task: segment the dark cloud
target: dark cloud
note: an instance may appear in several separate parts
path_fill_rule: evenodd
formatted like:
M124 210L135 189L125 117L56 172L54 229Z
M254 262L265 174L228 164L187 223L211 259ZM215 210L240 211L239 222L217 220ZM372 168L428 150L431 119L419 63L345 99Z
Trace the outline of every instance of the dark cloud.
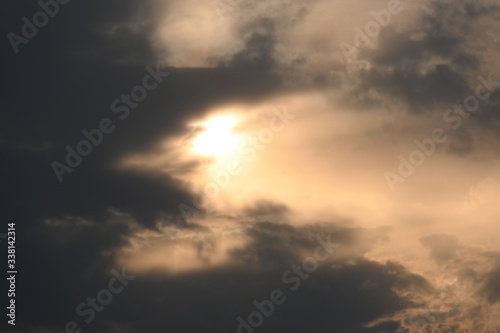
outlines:
M75 311L76 306L107 286L114 265L113 254L125 241L124 235L132 233L131 224L121 223L119 219L106 225L81 223L75 230L75 221L37 228L27 235L23 253L30 254L30 264L23 267L21 300L35 299L39 302L24 302L22 309L23 316L18 325L25 332L31 332L30 327L60 330L68 320L76 320L83 331L104 332L112 330L118 332L151 332L160 330L193 332L202 330L212 332L236 331L238 316L246 318L254 309L253 301L267 300L272 290L281 289L287 299L284 304L276 306L274 314L266 319L259 331L268 332L283 330L294 332L322 332L332 329L341 332L398 332L398 322L383 322L369 328L364 325L415 304L401 295L413 291L424 292L430 288L424 278L409 272L402 266L393 262L379 263L358 257L343 258L334 253L306 278L290 280L294 275L283 275L295 265L301 265L308 252L311 256L320 243L312 237L318 233L326 241L329 234L332 241L340 245L339 249L355 246L354 241L360 232L368 233L372 231L351 229L329 225L313 225L299 228L273 223L258 223L249 228L246 234L254 240L241 251L233 253L233 259L228 266L171 276L153 273L138 275L123 292L115 295L113 300L89 325ZM51 262L65 263L47 271ZM34 251L38 247L44 245L44 251ZM253 262L247 260L252 252ZM301 285L292 290L299 280Z
M222 62L221 65L224 66L251 68L259 70L268 71L276 64L275 54L277 42L275 34L275 24L271 19L261 18L242 28L241 28L239 33L244 43L244 47L243 50L233 55L231 59L226 63Z
M482 289L487 298L491 303L495 303L499 301L500 301L500 269L496 269L487 275L487 280L483 289Z
M270 222L257 222L247 233L251 240L250 245L244 249L234 252L237 261L244 260L246 265L251 265L255 264L273 267L277 262L291 264L300 260L301 253L306 252L318 245L315 236L328 237L332 243L342 245L337 251L335 256L332 260L342 262L349 259L362 258L364 254L374 248L379 243L388 240L387 234L389 230L385 228L380 228L371 230L367 230L359 228L351 228L339 227L334 224L328 223L307 225L303 227L295 227L285 223L282 218L282 223Z
M494 258L496 261L496 265L493 266L491 270L482 277L481 276L482 285L478 293L485 298L491 303L496 303L500 301L500 256L498 253L494 253Z
M191 202L193 195L184 183L167 174L145 174L138 171L119 171L113 168L119 160L129 154L154 150L161 138L187 133L185 124L188 119L202 115L214 106L237 100L251 102L278 92L280 88L279 80L268 73L266 68L248 67L241 62L258 60L244 56L230 68L198 69L163 69L171 74L122 122L110 108L113 101L139 84L147 73L145 66L155 67L158 59L149 45L152 31L157 23L149 3L106 1L84 5L72 2L60 8L60 12L40 33L15 56L7 43L1 44L9 59L2 64L2 72L9 85L0 95L5 109L2 113L0 150L6 162L0 184L12 190L3 198L7 214L30 223L44 218L71 215L92 219L102 220L108 209L113 208L129 213L150 227L159 217L178 213L177 205L181 202ZM73 173L64 175L64 182L60 185L51 165L53 161L64 163L67 145L76 148L77 143L84 138L81 131L95 129L102 118L110 118L116 126L116 131L104 137L104 142L91 153ZM23 4L10 5L9 20L2 25L9 31L21 25L20 17L39 10L38 6ZM249 38L249 48L255 48L256 58L260 57L260 36ZM181 170L192 168L191 164L181 166ZM20 147L46 147L28 150ZM172 170L172 174L179 174L178 170Z
M219 271L165 280L145 277L130 288L130 293L124 296L108 316L110 320L120 323L124 331L135 332L144 331L169 330L221 332L235 332L238 324L237 317L247 318L254 309L253 301L262 301L269 298L269 294L272 290L281 289L287 298L285 303L276 307L274 314L265 320L259 331L264 332L275 332L282 329L291 332L323 332L332 329L341 332L381 332L385 330L396 332L398 327L396 323L381 325L377 328L369 329L362 327L371 321L411 305L394 293L394 287L410 289L415 286L414 282L405 277L405 273L391 264L383 265L371 262L361 262L348 266L330 269L324 268L319 269L306 280L296 292L289 291L290 285L281 282L282 270L275 270L263 272L241 271ZM147 310L137 313L129 310L134 303L142 301L148 299ZM98 331L105 324L96 323L93 327ZM130 318L125 323L124 317ZM366 287L368 280L370 287Z
M125 1L102 1L82 4L74 1L60 8L60 13L15 55L7 39L0 46L6 58L1 64L2 76L7 84L0 94L2 104L0 144L0 152L3 161L0 185L9 191L1 191L3 217L18 221L18 232L23 234L23 241L19 241L19 270L24 272L17 282L23 287L17 296L19 301L19 329L24 332L39 331L40 327L63 329L65 322L74 318L76 305L106 286L116 251L133 232L131 223L111 223L116 212L153 230L159 220L174 224L180 221L178 203L191 202L194 195L186 183L169 174L115 169L118 160L132 153L156 151L159 139L186 134L185 121L202 115L214 106L237 100L249 102L275 94L280 88L279 82L264 71L257 71L253 68L166 69L170 74L127 119L120 121L110 108L112 102L142 82L147 66L155 67L159 58L151 48L150 38L156 22L147 2ZM103 117L112 119L117 128L70 174L65 174L63 184L59 182L50 164L54 161L64 162L66 145L73 147L84 138L81 131L95 129ZM3 2L1 26L4 35L22 27L21 17L40 10L34 2L22 1ZM66 220L67 227L48 227L43 222L53 220ZM182 170L197 167L192 164L178 166ZM78 221L88 221L88 225L78 226ZM172 170L172 174L179 174L179 170ZM153 17L145 21L144 16Z
M382 103L382 101L403 101L412 112L425 113L440 108L448 108L455 103L461 103L464 98L474 92L469 82L479 75L481 61L477 52L472 52L470 48L470 31L475 31L474 23L480 18L491 18L498 14L498 6L466 1L460 1L452 6L439 2L433 2L414 27L403 31L398 31L392 26L384 27L380 33L377 48L364 50L360 53L360 60L369 62L370 67L356 72L356 85L351 95L345 99L349 102L359 106L370 107L384 105L390 108L390 103ZM486 35L476 32L473 37L486 45L489 41ZM465 19L472 15L475 20Z
M120 253L138 233L158 232L167 225L177 230L210 234L211 230L203 225L184 225L179 215L178 204L193 202L192 186L178 177L197 169L203 161L171 162L163 172L118 168L119 161L132 154L159 154L162 139L186 136L188 122L221 105L235 102L251 104L292 91L283 84L289 77L302 83L294 69L306 67L313 58L302 54L290 59L288 68L281 62L278 38L284 25L289 27L304 19L310 10L305 4L295 5L291 22L283 25L280 18L260 17L234 31L243 44L243 49L209 61L211 68L161 68L170 74L124 121L111 111L111 102L141 83L148 65L154 67L170 54L159 54L152 44L162 19L155 10L156 1L109 0L84 2L71 1L16 55L6 37L0 47L5 59L0 64L1 72L6 84L0 93L0 154L2 158L1 204L4 220L17 220L19 276L17 332L62 331L67 321L76 320L84 332L228 332L236 330L238 316L246 317L254 309L253 300L265 300L273 289L284 289L287 299L263 325L259 332L402 332L401 323L387 318L406 309L422 306L408 295L432 290L427 280L395 262L377 262L364 256L387 238L388 229L339 228L340 222L292 226L284 221L294 209L278 201L256 200L230 221L242 231L248 242L230 252L228 264L170 276L160 270L139 275L89 326L74 312L77 305L107 286ZM455 7L434 3L419 23L420 37L388 27L381 32L378 48L361 54L373 66L354 77L354 88L345 99L364 108L404 102L412 112L422 114L439 106L450 106L471 92L469 79L476 77L482 60L466 46L472 24L454 24L498 16L498 6L459 1ZM81 130L96 128L102 118L110 118L117 128L59 184L51 165L53 161L64 162L67 144L74 148L83 137ZM282 280L283 273L297 265L319 245L314 236L328 237L341 247L292 293L289 284ZM22 18L40 10L36 1L6 1L0 4L3 13L0 28L4 34L21 31ZM437 261L453 260L463 245L448 235L433 235L420 239ZM499 271L497 267L484 276L473 270L464 270L463 275L482 282L481 294L492 303L499 301ZM500 96L496 91L473 119L484 126L495 130ZM340 74L321 74L312 78L312 86L341 88L349 84ZM467 131L449 149L463 155L474 148ZM312 89L304 86L294 87L298 92ZM164 10L171 10L171 1L165 1ZM199 250L209 256L211 248Z

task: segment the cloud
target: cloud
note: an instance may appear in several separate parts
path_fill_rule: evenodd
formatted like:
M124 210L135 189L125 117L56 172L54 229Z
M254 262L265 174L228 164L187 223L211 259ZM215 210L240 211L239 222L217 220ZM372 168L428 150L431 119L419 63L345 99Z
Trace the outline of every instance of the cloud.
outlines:
M440 107L448 107L469 93L468 78L478 70L479 59L477 55L470 52L466 46L468 42L467 36L461 32L471 21L462 19L464 15L469 15L463 10L466 6L471 8L483 6L479 4L464 3L452 7L443 5L438 2L432 2L428 11L419 18L418 24L403 31L398 31L393 25L383 28L375 48L365 50L361 52L361 59L368 61L369 69L359 71L359 85L354 89L355 94L366 94L371 90L379 94L380 98L390 97L397 101L402 101L412 112L429 112Z
M79 321L83 331L102 332L196 331L223 332L236 331L238 317L246 318L255 308L253 302L269 298L273 289L286 291L287 302L277 307L259 330L263 332L416 332L422 328L408 320L419 318L435 330L487 332L498 328L499 270L496 241L498 189L498 111L500 92L495 91L447 142L403 185L396 196L388 192L382 175L385 169L398 169L398 155L416 149L414 140L442 125L442 113L474 92L480 74L500 80L494 72L500 50L496 34L500 10L495 0L430 1L405 3L405 9L359 56L367 65L364 70L350 71L343 63L339 43L353 38L353 27L372 19L369 11L382 9L388 2L302 1L281 0L264 2L233 1L223 18L210 0L127 1L107 0L88 3L69 2L16 56L7 40L0 47L6 58L0 65L7 84L1 92L0 147L3 170L0 180L4 218L18 220L20 263L18 328L24 332L61 331L68 320ZM223 111L243 114L248 121L237 130L248 133L270 126L271 105L283 104L297 119L236 176L190 225L181 219L178 203L191 203L209 178L213 160L184 154L189 141L197 134L190 124ZM124 267L138 278L88 327L74 311L77 305L107 286L112 270ZM60 184L50 164L65 161L67 144L74 148L83 137L82 130L96 128L101 118L111 118L116 129ZM111 109L112 102L142 83L147 66L157 66L170 75L123 121ZM341 246L293 292L282 275L315 253L318 234ZM2 4L4 34L21 29L21 18L39 9L36 2L12 1Z
M273 289L282 289L287 299L286 303L276 307L275 312L260 329L264 332L274 332L279 328L298 333L307 328L311 333L333 328L342 332L368 332L397 331L399 324L384 318L414 304L412 300L402 295L409 292L430 289L425 279L406 270L402 265L392 262L380 263L362 258L362 253L347 255L348 249L359 247L360 233L373 233L369 230L348 229L325 224L296 227L268 222L249 225L244 234L252 240L240 251L231 251L232 259L228 264L174 275L165 275L155 271L143 272L133 280L123 293L113 296L118 299L97 315L95 321L88 325L75 312L76 305L106 286L112 269L116 264L113 259L119 248L127 244L126 234L143 233L144 229L130 219L125 224L123 215L117 215L105 225L82 223L76 231L72 221L58 223L52 222L27 235L30 241L29 250L48 242L46 249L32 258L35 262L26 269L21 282L29 286L22 291L45 301L42 309L34 303L26 304L24 311L26 319L19 325L28 332L30 328L60 329L66 321L75 320L82 329L91 329L95 332L107 332L113 327L117 332L155 331L159 329L193 331L203 329L210 332L236 331L238 316L246 318L254 309L252 302L266 300ZM330 239L339 244L339 256L335 253L295 289L298 280L283 274L294 265L300 265L308 254L312 255L319 243L313 238L316 233L324 240ZM65 262L50 273L50 282L36 283L39 279L45 280L45 268L52 261ZM161 242L172 242L183 233L180 227L177 232L170 231L171 238L148 243L153 247L161 246ZM53 296L49 299L43 296L48 290Z
M492 303L496 303L500 301L500 269L497 267L490 272L485 276L486 280L483 287L482 286L481 292L488 300L488 301Z
M445 261L449 260L454 259L456 255L456 251L462 248L462 246L456 237L454 237L447 235L432 235L421 238L420 241L422 244L430 249L431 257L438 261Z
M252 216L273 215L281 215L285 214L290 210L287 206L279 203L275 203L267 200L259 200L259 201L245 209L245 214Z

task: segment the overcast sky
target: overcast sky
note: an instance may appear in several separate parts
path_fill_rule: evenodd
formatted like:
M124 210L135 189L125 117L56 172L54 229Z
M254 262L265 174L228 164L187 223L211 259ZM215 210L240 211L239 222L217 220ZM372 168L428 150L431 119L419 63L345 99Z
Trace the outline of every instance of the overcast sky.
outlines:
M7 234L7 222L16 221L16 326L3 314L2 331L30 333L256 332L331 333L500 333L500 86L499 55L500 4L495 0L111 0L91 1L47 0L35 1L7 0L0 5L2 34L0 147L2 234ZM7 271L7 239L1 238L2 270ZM1 302L3 310L10 304L4 278Z

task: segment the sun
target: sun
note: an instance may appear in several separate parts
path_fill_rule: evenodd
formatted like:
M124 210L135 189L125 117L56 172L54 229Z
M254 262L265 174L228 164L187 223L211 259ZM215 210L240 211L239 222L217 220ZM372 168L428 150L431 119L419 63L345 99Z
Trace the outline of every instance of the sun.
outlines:
M226 116L218 116L196 125L203 127L205 130L194 139L192 148L195 153L207 156L225 156L231 154L236 150L239 140L237 136L233 133L233 129L237 122L236 117Z

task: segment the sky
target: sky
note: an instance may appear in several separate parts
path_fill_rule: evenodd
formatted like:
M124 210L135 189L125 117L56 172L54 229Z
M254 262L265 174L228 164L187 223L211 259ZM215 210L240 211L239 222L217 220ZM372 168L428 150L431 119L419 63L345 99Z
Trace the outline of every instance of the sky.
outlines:
M0 95L1 216L0 245L2 257L2 333L137 333L142 332L273 333L500 333L500 324L500 115L499 27L500 3L494 0L124 0L78 1L74 0L2 1L1 77L5 80Z

